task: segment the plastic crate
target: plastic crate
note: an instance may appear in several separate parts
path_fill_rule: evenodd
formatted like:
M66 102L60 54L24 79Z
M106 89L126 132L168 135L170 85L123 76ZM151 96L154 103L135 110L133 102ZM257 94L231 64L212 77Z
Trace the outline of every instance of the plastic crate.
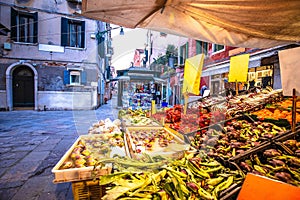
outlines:
M100 186L98 180L95 181L91 180L88 180L84 181L72 182L72 188L74 200L98 200L102 198L105 194L106 188L105 190L105 186Z

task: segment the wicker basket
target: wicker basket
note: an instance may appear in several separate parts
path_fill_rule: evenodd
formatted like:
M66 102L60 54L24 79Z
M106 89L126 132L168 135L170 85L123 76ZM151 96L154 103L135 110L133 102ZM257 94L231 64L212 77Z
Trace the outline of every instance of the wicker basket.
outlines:
M89 180L84 181L72 182L72 188L74 200L100 200L105 194L105 186L101 186L100 187L98 179L97 181Z

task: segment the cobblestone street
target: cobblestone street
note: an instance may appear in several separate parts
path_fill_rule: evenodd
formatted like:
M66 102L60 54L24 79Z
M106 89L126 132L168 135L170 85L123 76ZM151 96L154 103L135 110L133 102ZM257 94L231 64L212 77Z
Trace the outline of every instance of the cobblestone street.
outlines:
M0 112L0 200L46 200L57 199L61 200L68 199L73 199L71 183L67 183L53 184L54 177L51 170L63 155L81 134L87 134L89 127L94 123L102 119L110 118L111 120L117 119L116 96L110 101L96 110L82 111L22 111Z

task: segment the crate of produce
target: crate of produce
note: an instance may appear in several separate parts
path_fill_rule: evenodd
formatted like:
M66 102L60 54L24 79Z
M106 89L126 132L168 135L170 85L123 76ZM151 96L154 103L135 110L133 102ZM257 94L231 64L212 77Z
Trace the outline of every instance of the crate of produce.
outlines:
M282 101L278 102L274 102L271 104L267 104L264 108L250 113L252 117L258 120L270 122L280 126L284 126L288 128L290 128L292 121L292 99L287 97L285 97ZM300 114L298 110L296 113L296 122L299 126L300 120ZM297 102L297 108L299 107L300 103L300 102Z
M235 163L238 164L245 174L250 173L268 177L269 178L284 182L293 185L300 187L300 174L299 169L300 163L299 156L295 155L287 149L283 145L276 143L271 143L266 145L261 148L235 160Z
M207 128L188 134L188 138L192 147L199 150L203 150L207 152L209 156L220 157L227 159L231 159L240 154L244 154L254 148L256 148L260 145L267 143L269 140L277 135L283 134L286 131L284 127L279 127L273 124L266 122L257 122L252 119L247 115L243 115L226 121L220 124L215 124Z
M116 154L122 156L126 156L125 146L123 138L119 135L111 134L92 134L90 135L83 135L79 137L54 167L51 172L54 174L54 183L78 181L92 179L103 175L110 174L112 169L112 165L107 165L103 167L98 166L95 170L94 167L98 160L104 158L108 158L112 157Z
M119 113L119 119L121 120L123 128L124 127L132 127L130 126L137 127L143 127L147 126L152 127L154 126L155 127L157 126L162 127L161 123L156 120L155 119L150 117L150 110L137 109L135 110L130 109L126 110L120 110Z
M157 170L148 171L134 170L117 173L113 177L111 176L100 179L100 185L111 184L111 188L107 188L105 199L138 199L142 197L146 199L221 199L227 195L231 197L238 192L238 188L241 184L244 178L243 172L234 166L227 165L199 153L189 153L184 155L181 159L177 159L162 166ZM124 190L119 190L121 186Z
M73 196L74 200L98 200L102 198L105 194L105 186L100 186L98 180L87 180L83 181L80 181L72 182L72 186Z
M95 123L89 128L88 133L89 134L122 134L121 129L120 131L121 121L118 119L111 121L108 117L107 119L98 121L99 122Z
M176 157L181 155L184 151L188 149L189 144L187 144L180 138L167 129L158 127L142 127L144 128L136 127L128 127L126 129L125 136L126 142L128 146L129 153L132 158L137 158L141 155L145 153L151 156L155 156L159 155L161 156Z

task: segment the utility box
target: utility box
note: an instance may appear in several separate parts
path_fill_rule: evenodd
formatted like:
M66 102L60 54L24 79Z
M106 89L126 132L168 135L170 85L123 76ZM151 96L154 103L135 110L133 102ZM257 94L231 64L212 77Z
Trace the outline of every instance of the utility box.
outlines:
M4 43L4 49L7 50L11 50L11 43Z

